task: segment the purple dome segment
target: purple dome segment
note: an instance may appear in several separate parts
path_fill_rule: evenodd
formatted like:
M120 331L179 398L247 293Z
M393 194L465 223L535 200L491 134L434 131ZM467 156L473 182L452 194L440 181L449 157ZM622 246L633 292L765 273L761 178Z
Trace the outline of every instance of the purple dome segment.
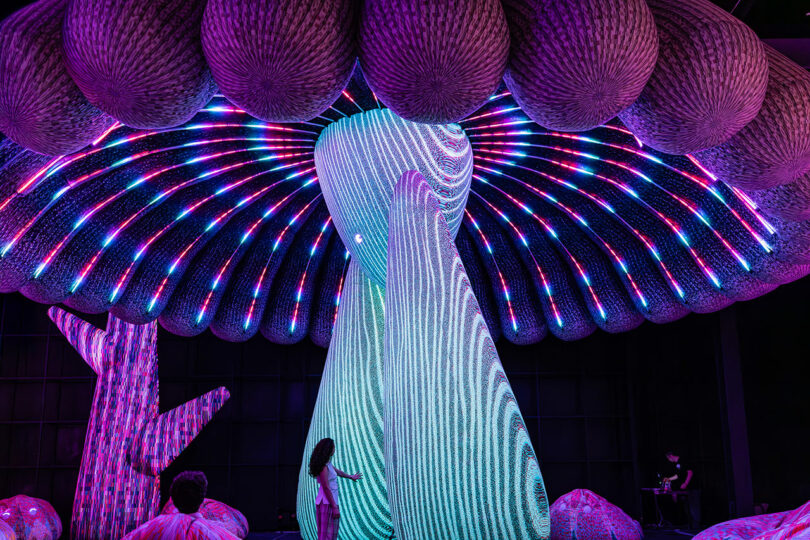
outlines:
M0 501L0 525L6 524L12 530L12 534L6 538L14 539L14 533L18 539L34 538L38 540L57 540L62 535L62 524L58 515L50 503L42 499L32 497L20 494ZM0 526L0 538L3 538L3 528Z
M696 156L707 169L727 183L745 189L755 190L770 188L794 181L810 169L810 73L769 46L764 45L769 65L768 87L763 105L756 117L739 132L725 143L698 153Z
M638 97L652 73L658 54L658 37L653 17L644 0L505 0L504 7L511 33L511 51L505 81L522 110L539 125L551 129L566 131L586 131L602 125L633 103Z
M40 0L11 15L0 25L0 131L15 142L35 152L55 156L76 152L97 139L114 121L89 103L68 74L62 50L62 22L69 0Z
M205 498L199 510L203 518L209 521L216 523L236 537L245 539L249 531L248 521L240 511L222 502L216 500ZM170 497L162 509L161 514L175 514L180 513Z
M660 47L656 68L637 101L620 115L621 119L642 142L660 151L672 154L688 154L721 144L738 132L755 117L763 103L768 79L768 65L763 46L753 31L741 22L707 0L647 0L654 17L659 35Z
M215 88L200 45L200 26L205 4L204 0L71 0L65 16L63 36L66 63L71 76L90 102L128 126L143 129L157 129L177 126L190 120L213 96Z
M327 127L319 137L315 150L315 161L324 198L340 235L351 254L361 265L367 276L379 285L385 284L388 237L388 215L393 189L401 174L409 170L421 172L437 193L452 234L456 234L461 224L469 190L473 166L470 142L459 125L426 125L403 120L388 109L374 109L339 121Z
M202 44L214 78L222 93L231 101L257 118L271 122L295 122L312 119L330 107L339 96L350 79L356 56L355 37L356 8L353 0L210 0L206 8L202 29Z
M806 539L810 526L810 500L803 505L791 511L744 517L720 523L702 531L694 537L698 540L800 540Z
M509 48L509 32L501 4L498 0L458 0L451 2L443 0L367 0L361 14L359 45L360 61L369 85L380 100L402 118L417 122L441 124L459 121L480 107L497 88L505 71Z
M558 498L550 507L551 525L550 540L601 540L609 538L615 540L642 540L643 532L639 523L634 520L618 507L612 504L602 497L586 489L577 489Z

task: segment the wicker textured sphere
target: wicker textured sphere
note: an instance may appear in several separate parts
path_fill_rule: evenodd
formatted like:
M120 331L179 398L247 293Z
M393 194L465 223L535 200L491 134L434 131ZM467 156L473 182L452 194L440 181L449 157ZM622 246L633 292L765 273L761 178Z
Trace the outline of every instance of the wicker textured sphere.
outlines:
M755 34L741 22L707 0L649 0L648 4L655 18L660 42L659 56L655 70L637 101L619 116L642 142L660 151L675 154L693 153L725 142L755 117L763 103L768 79L768 65L763 46Z
M172 127L186 122L211 99L216 89L206 64L199 38L201 20L205 4L202 0L71 0L64 22L64 46L66 62L71 75L92 104L129 126L145 129Z
M584 131L602 125L630 105L637 99L654 68L658 53L658 40L654 20L644 0L504 0L504 8L511 33L511 50L505 79L508 87L524 112L540 125L550 129L565 131Z
M366 0L361 16L359 42L360 62L369 85L379 99L401 117L411 121L439 124L460 121L483 104L497 88L505 70L509 49L509 31L499 0Z
M775 187L759 190L749 190L745 192L754 200L764 214L789 221L801 221L810 219L810 172L807 172L792 182Z
M695 157L717 177L730 184L745 189L764 189L791 182L810 169L810 73L769 46L765 45L769 66L769 80L765 100L757 116L744 128L725 143L699 153Z
M58 155L72 153L93 142L113 121L90 104L70 77L65 65L61 44L61 27L68 0L41 0L20 10L5 20L0 28L0 131L18 144L36 152L49 155Z
M307 120L317 116L329 107L341 93L351 76L355 61L356 50L354 37L356 13L353 0L209 0L203 21L202 40L204 51L215 80L223 94L231 101L257 118L273 122L289 122Z

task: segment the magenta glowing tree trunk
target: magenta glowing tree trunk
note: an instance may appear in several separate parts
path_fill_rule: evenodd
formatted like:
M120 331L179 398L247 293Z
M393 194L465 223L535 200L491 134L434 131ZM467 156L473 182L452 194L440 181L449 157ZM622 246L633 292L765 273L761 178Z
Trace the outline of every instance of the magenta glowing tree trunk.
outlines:
M71 539L117 540L159 512L159 475L188 445L229 397L228 389L220 387L163 414L159 414L158 365L156 346L157 324L132 325L110 315L106 331L99 330L90 324L58 308L50 308L49 315L69 341L98 376L86 437L74 504L71 527Z

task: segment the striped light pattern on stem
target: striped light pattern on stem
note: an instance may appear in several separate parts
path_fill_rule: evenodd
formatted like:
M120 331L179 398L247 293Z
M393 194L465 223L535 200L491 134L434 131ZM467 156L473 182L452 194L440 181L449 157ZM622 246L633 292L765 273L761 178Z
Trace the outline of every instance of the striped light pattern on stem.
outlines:
M336 442L335 464L344 471L363 471L363 480L352 483L342 482L340 490L341 521L340 538L350 539L367 538L391 538L393 530L387 496L383 458L383 365L385 318L385 290L367 277L357 262L351 261L341 293L342 298L307 439L299 480L297 513L303 536L313 540L317 535L313 502L318 490L317 482L308 472L309 456L319 440L328 436Z
M369 277L379 284L385 285L385 264L387 249L387 220L391 194L397 178L406 170L415 169L423 173L437 193L451 229L455 234L460 226L462 211L466 204L472 170L472 155L467 137L458 125L425 125L404 120L389 110L376 109L343 119L326 128L318 140L315 152L315 160L325 200L342 240Z
M548 505L540 469L524 423L435 194L420 173L411 170L404 174L394 190L389 223L388 279L386 289L384 428L386 476L393 521L398 538L471 538L536 539L549 537Z
M645 320L666 323L691 312L715 311L734 301L750 298L803 275L803 247L794 231L761 215L752 197L713 178L694 157L667 156L641 144L618 122L576 135L545 130L525 116L508 92L501 90L456 128L412 127L371 135L385 126L399 125L357 76L325 114L309 122L282 124L260 123L219 96L188 123L165 131L139 131L117 124L77 154L45 159L4 140L0 149L0 170L7 181L0 187L0 291L20 291L39 302L64 303L85 312L109 311L130 323L146 323L159 318L163 327L182 335L195 335L208 328L227 340L245 340L259 332L272 341L289 344L309 336L324 347L329 342L348 251L355 257L365 250L380 252L384 241L362 230L337 235L345 219L329 206L328 180L317 176L317 140L370 145L364 150L339 149L351 158L333 170L367 170L386 177L385 190L364 192L368 198L387 196L404 164L414 161L442 199L448 193L451 229L459 228L456 243L493 338L532 344L550 332L561 339L578 339L599 328L612 332L631 329ZM384 273L384 258L376 257L377 278ZM370 178L362 175L354 181L357 189ZM471 181L469 198L458 188Z
M110 316L105 332L58 308L51 308L49 314L61 331L98 377L90 414L72 515L71 538L82 540L112 540L120 538L157 514L159 507L159 475L191 442L229 397L228 389L220 387L163 414L159 414L158 363L156 348L157 324L133 325Z

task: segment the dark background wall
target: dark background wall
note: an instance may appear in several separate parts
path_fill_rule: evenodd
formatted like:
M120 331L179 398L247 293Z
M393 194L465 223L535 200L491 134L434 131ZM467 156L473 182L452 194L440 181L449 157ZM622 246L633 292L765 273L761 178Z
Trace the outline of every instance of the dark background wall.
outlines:
M533 347L518 347L502 341L497 345L539 457L550 500L574 488L592 488L638 518L641 509L638 487L652 485L665 449L675 447L693 464L703 491L703 512L707 524L729 517L728 453L724 436L724 406L718 382L717 362L721 316L736 318L741 353L755 502L770 502L772 510L788 509L810 498L810 467L805 449L810 445L810 400L806 389L810 379L810 279L783 287L765 297L730 308L725 315L694 315L664 327L646 323L634 332L616 335L599 332L582 341L567 343L551 338ZM210 496L243 510L255 531L294 528L295 495L302 450L327 351L306 342L293 346L277 346L258 338L242 344L225 343L209 334L190 339L159 332L161 410L166 410L224 383L233 396L204 431L163 475L165 487L180 469L204 469L210 480ZM0 498L21 492L50 500L68 523L94 381L90 371L46 317L46 308L14 294L0 296ZM103 315L88 319L103 326Z

